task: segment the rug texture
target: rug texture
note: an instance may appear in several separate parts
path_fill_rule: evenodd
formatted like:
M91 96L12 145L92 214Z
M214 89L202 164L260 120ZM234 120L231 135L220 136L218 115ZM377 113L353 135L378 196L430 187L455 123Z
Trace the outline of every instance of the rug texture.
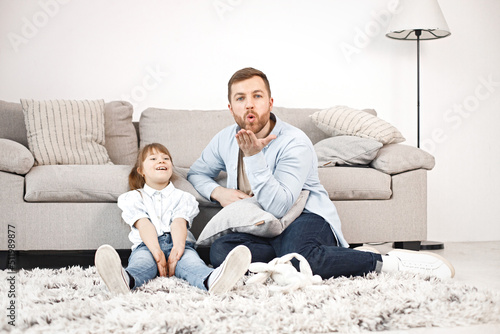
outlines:
M500 323L500 291L480 289L451 280L444 281L434 278L411 274L399 273L390 275L376 274L355 278L341 278L324 280L321 285L311 286L289 293L277 292L273 290L274 283L269 279L265 284L247 285L245 276L232 291L222 296L213 296L176 278L156 278L129 295L111 296L93 266L89 268L74 267L66 269L38 269L27 271L22 270L14 274L0 270L0 282L1 308L5 315L0 318L0 332L21 333L294 333L328 333L335 332L350 333L391 330L425 327L450 327L492 323ZM15 307L14 316L9 317L9 308L13 300ZM15 291L15 297L8 291Z

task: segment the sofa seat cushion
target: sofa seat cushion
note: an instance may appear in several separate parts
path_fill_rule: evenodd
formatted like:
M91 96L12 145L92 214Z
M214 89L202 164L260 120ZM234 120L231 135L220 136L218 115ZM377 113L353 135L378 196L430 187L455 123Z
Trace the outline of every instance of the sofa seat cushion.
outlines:
M372 168L358 167L332 167L330 168L319 168L318 171L320 181L327 191L331 200L383 200L390 199L392 195L391 184L391 176Z
M127 165L46 165L42 166L34 166L25 178L26 191L24 199L28 202L116 202L119 195L123 194L129 190L128 183L128 176L132 167Z

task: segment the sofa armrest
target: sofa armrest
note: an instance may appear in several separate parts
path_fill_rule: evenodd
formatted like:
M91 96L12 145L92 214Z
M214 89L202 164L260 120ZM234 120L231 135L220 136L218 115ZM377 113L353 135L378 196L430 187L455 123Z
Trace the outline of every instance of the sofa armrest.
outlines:
M382 147L375 158L370 164L370 166L382 172L392 175L397 174L416 169L422 169L431 170L435 165L435 158L430 154L418 148L402 144L389 144Z
M24 175L30 171L34 164L34 158L31 152L23 145L15 141L3 138L0 138L0 171L2 171Z

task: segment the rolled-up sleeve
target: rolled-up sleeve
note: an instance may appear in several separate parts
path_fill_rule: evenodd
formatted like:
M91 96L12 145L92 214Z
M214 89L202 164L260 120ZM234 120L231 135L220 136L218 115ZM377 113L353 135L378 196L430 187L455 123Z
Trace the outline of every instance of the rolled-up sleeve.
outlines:
M150 218L147 212L145 204L139 191L130 191L119 196L117 202L118 206L122 211L122 217L125 222L133 228L135 223L138 220L142 218Z
M269 167L269 161L267 161L263 152L244 158L246 172L253 191L263 209L268 212L279 218L288 212L298 197L303 187L311 169L312 162L315 157L311 147L302 141L303 140L289 140L287 148L266 157L276 156L273 168Z
M208 200L211 201L211 194L216 187L220 186L214 179L218 176L221 171L226 171L226 167L225 162L221 154L229 150L229 143L224 141L226 133L231 133L235 130L225 129L220 132L211 140L198 159L191 166L187 176L188 181L192 184L199 193Z
M190 229L192 225L193 219L197 216L199 212L198 203L193 195L189 194L190 193L183 192L172 214L172 219L170 223L171 224L173 220L177 218L181 218L187 221L188 225L188 229Z

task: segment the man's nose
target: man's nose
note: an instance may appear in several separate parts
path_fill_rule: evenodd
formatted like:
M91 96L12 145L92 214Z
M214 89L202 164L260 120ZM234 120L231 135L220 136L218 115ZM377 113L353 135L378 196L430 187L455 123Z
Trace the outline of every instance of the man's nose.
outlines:
M254 105L254 103L253 98L248 98L246 101L246 108L249 109L253 109Z

